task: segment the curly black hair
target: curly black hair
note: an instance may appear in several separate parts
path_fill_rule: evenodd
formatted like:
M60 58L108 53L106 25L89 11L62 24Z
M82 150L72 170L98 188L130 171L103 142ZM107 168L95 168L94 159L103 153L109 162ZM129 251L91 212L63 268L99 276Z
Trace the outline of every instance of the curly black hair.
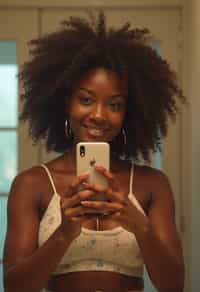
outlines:
M101 11L96 18L86 19L72 17L63 22L60 30L30 41L32 59L23 65L19 76L24 86L24 92L22 96L24 104L20 119L29 121L29 131L35 143L42 138L46 139L47 150L53 150L57 152L64 152L72 145L65 135L66 104L72 93L74 86L87 71L94 68L101 67L113 70L118 74L122 80L126 80L127 88L127 110L123 126L125 130L127 143L124 149L121 137L117 137L112 146L113 151L119 156L123 153L125 158L135 158L141 157L149 162L151 152L160 149L161 140L167 133L168 117L174 118L177 113L179 100L184 103L185 99L179 86L175 74L170 68L168 63L160 57L158 53L147 44L146 40L151 35L147 29L132 29L129 22L118 28L112 28L107 29L105 15Z

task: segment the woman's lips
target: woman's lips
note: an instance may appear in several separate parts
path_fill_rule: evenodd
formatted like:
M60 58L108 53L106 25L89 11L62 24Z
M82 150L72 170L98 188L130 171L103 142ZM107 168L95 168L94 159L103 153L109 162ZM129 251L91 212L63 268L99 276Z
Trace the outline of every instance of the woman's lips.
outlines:
M86 129L88 134L91 136L96 137L101 137L105 136L105 134L106 130L104 129L94 127L86 126L85 127Z

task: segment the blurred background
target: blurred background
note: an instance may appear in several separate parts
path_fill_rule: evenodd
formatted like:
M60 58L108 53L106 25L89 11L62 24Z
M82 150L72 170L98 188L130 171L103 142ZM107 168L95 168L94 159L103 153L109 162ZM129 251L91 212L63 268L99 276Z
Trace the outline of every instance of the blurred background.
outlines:
M177 117L176 122L169 122L169 134L162 144L162 152L154 154L152 160L153 166L163 170L168 176L174 191L176 206L176 219L184 250L186 269L186 275L185 292L199 292L200 286L198 278L200 257L198 227L200 220L199 212L200 208L200 165L200 134L198 129L200 122L200 101L199 97L200 87L199 77L200 73L200 38L199 34L200 22L200 0L137 0L79 0L75 1L63 0L54 1L50 0L0 0L0 292L3 292L2 275L2 256L7 222L6 215L6 208L9 191L12 181L16 174L29 167L50 159L56 155L55 153L47 153L42 142L34 146L28 134L27 124L20 124L18 119L22 104L19 98L22 88L16 77L21 65L29 58L27 42L48 32L54 31L59 28L60 22L72 15L85 17L87 8L95 10L104 9L109 25L118 26L129 20L133 27L149 28L153 38L149 40L152 47L168 61L177 74L178 80L189 102L189 106L183 109ZM145 272L145 292L155 292Z

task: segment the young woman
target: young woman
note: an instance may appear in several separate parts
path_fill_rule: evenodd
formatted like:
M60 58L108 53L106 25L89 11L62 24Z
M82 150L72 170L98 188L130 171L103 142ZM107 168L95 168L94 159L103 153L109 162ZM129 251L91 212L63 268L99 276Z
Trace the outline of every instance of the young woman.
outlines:
M22 68L20 77L24 84L24 106L21 118L30 122L30 133L35 141L46 137L47 149L62 152L59 157L45 164L39 165L20 173L13 182L8 202L8 227L4 252L4 277L5 291L35 292L43 290L64 292L79 291L83 292L112 291L118 292L143 291L143 268L145 264L154 287L161 292L183 292L184 268L182 250L175 223L175 211L173 194L166 176L162 172L147 166L142 166L136 163L140 157L149 162L151 151L159 149L160 139L167 134L167 116L175 116L177 109L176 97L184 101L173 74L168 65L145 41L148 30L131 29L129 23L118 29L106 29L104 14L99 13L96 23L77 18L72 18L64 23L63 29L31 42L33 59ZM95 165L96 170L108 179L108 188L88 183L88 173L76 176L76 144L81 141L109 142L111 151L109 172L100 165ZM103 194L108 201L91 201L94 194ZM88 215L88 210L95 212ZM98 214L99 209L103 214Z

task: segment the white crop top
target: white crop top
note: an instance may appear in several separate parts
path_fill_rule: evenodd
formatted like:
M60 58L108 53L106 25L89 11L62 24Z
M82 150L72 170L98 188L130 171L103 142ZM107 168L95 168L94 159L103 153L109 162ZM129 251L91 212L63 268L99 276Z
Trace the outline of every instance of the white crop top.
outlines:
M139 277L143 277L143 269L144 265L142 256L135 235L120 226L119 226L109 230L97 231L88 229L83 226L79 236L71 243L53 274L60 274L78 271L110 271L132 276ZM54 194L46 210L40 223L39 231L38 244L40 246L47 240L60 224L61 222L60 197L56 190L52 177L48 169L45 165L41 165L47 173L53 188ZM144 211L135 197L132 191L133 175L134 165L132 164L130 175L130 185L128 197L137 208L145 215Z

